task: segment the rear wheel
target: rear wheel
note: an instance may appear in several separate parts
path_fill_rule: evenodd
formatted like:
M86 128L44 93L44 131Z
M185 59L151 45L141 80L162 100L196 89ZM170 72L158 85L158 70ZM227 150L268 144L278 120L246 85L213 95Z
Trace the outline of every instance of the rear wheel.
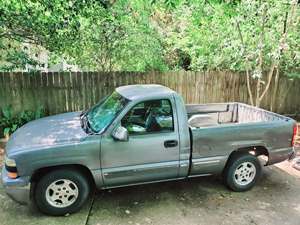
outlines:
M261 173L261 166L259 160L254 156L250 154L246 154L238 156L232 158L228 163L225 170L224 177L225 182L228 187L234 191L240 192L249 190L250 189L254 186Z
M53 215L57 216L75 212L79 210L88 198L89 193L90 189L89 184L87 180L81 172L70 170L56 170L47 174L41 178L38 182L36 186L34 195L36 204L39 209L46 214Z

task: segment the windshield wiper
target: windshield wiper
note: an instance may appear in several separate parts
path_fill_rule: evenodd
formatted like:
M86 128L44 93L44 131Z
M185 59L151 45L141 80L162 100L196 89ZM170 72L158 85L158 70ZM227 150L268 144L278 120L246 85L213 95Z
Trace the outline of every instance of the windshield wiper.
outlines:
M87 116L84 112L82 112L80 117L81 125L82 129L88 134L92 133L92 130L89 123Z
M88 110L83 110L80 114L80 118L85 115L86 115L86 114Z

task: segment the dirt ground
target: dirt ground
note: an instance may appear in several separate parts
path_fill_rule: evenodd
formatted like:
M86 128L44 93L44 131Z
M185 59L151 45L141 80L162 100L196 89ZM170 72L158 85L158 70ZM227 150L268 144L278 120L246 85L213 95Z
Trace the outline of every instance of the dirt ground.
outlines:
M118 225L131 224L135 225L150 224L180 224L185 225L202 224L206 225L222 224L239 225L243 224L250 225L254 224L265 225L296 225L300 224L300 172L292 168L290 163L284 162L277 166L265 167L263 170L263 174L257 185L250 191L242 193L231 192L222 184L222 180L217 177L208 177L196 178L188 180L114 189L105 191L97 192L88 202L80 212L66 217L49 217L41 214L31 207L19 205L7 197L2 187L0 187L0 225L12 225L16 224L29 225L37 224L42 225L58 225L62 224L67 225Z
M235 193L228 190L224 187L220 179L213 177L199 178L185 181L156 184L145 186L126 188L103 192L96 195L88 223L92 225L99 224L103 225L114 224L182 224L186 225L197 224L271 224L300 224L300 179L289 175L275 167L265 168L262 177L257 185L253 190L243 193Z

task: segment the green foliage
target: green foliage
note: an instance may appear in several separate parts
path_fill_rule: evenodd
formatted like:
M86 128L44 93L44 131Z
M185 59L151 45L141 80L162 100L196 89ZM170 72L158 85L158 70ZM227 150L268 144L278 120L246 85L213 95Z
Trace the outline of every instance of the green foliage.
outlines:
M291 1L265 0L153 0L147 1L139 0L97 1L89 0L85 1L43 0L39 1L29 0L3 0L0 6L0 64L3 70L10 70L38 64L30 55L23 51L24 43L44 47L50 53L50 59L63 57L69 64L77 64L84 70L124 71L175 70L229 70L242 71L246 69L245 56L250 60L249 69L257 72L257 59L261 48L265 49L263 53L264 62L263 69L268 69L272 60L278 53L278 44L283 30L286 17ZM288 33L286 51L281 59L280 68L286 72L292 74L300 69L300 32L299 18L297 22ZM261 27L261 15L266 8L266 23L264 39L264 45L260 46L259 42ZM237 24L239 24L247 49L243 49ZM298 8L296 16L300 17Z
M18 47L13 47L11 46L12 42L8 45L4 46L3 47L0 51L0 59L1 59L9 63L1 63L0 66L0 70L3 71L13 71L22 68L26 68L27 65L30 65L34 67L39 65L39 62L32 58L27 52L23 51L23 49L18 49Z
M193 70L230 70L241 71L245 70L245 65L244 54L247 50L247 56L251 62L251 70L255 70L260 47L259 42L261 27L261 16L263 8L267 8L265 36L263 56L265 64L262 66L266 70L270 67L271 59L276 54L278 54L278 46L283 30L286 15L290 5L283 1L270 0L266 1L253 0L231 1L209 1L202 0L198 1L184 1L168 16L172 17L160 26L164 28L161 34L170 50L175 49L179 49L189 56L191 60L190 68ZM288 51L281 60L282 67L285 71L296 70L300 68L299 59L300 39L299 32L300 28L299 23L289 32L288 39ZM240 35L236 24L239 23L244 40L247 49L243 49L240 39ZM179 60L176 58L173 69L178 65ZM169 14L163 11L163 17ZM299 19L299 11L297 15Z
M3 135L6 136L10 135L12 133L17 129L26 123L33 120L40 118L44 116L44 111L43 107L38 107L35 111L25 110L18 113L14 113L12 109L12 105L5 107L3 107L0 116L0 126L3 130Z
M2 0L0 6L0 47L0 60L1 64L5 64L8 69L15 67L19 69L25 69L25 64L28 63L33 62L33 57L24 54L24 44L29 44L33 46L42 46L48 50L48 51L63 54L65 50L72 47L74 43L79 37L80 19L84 14L86 9L92 7L95 5L101 5L101 2L95 1L85 1L43 0L39 1L29 0ZM18 63L21 61L26 61L26 63Z
M90 9L89 16L82 20L80 34L81 38L76 41L75 47L68 51L68 55L75 61L72 61L86 70L119 71L125 70L130 71L163 70L167 69L162 55L163 49L161 45L159 37L150 25L150 14L146 12L150 10L150 6L140 1L127 1L123 0L117 2L108 9L102 9L101 7Z

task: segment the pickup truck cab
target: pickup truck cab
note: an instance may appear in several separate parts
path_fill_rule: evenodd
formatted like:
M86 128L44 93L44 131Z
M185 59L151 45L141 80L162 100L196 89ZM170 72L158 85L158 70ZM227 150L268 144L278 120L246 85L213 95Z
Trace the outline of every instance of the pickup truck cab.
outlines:
M25 203L33 201L42 212L52 215L62 215L79 210L87 198L92 186L102 189L164 181L183 179L192 177L222 174L226 185L234 191L246 191L253 187L261 172L261 165L257 157L263 155L267 157L266 165L274 164L293 157L294 153L293 142L296 131L296 122L289 118L265 110L240 103L228 103L196 105L185 105L181 96L169 88L159 85L130 85L117 88L111 95L105 98L87 111L66 113L47 117L30 122L19 129L12 135L6 147L5 165L2 172L2 180L7 194L18 202Z

